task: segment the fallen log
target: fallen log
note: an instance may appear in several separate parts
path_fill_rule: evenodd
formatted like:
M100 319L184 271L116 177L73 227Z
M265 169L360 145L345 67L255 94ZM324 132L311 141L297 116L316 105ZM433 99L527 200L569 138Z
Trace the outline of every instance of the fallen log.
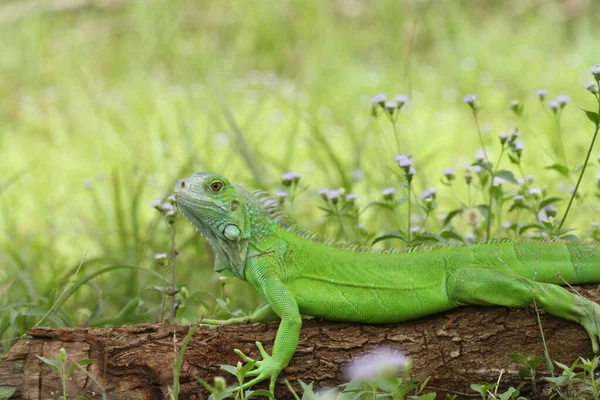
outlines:
M495 382L502 371L502 384L515 385L521 380L518 376L518 365L506 356L512 352L533 356L544 354L535 308L463 307L453 311L401 324L385 325L367 325L314 320L304 321L298 351L279 379L277 389L278 398L291 398L283 379L287 379L297 387L296 380L313 381L316 388L330 387L345 382L344 366L364 353L379 346L393 347L408 355L413 361L412 377L418 381L430 376L429 388L440 393L456 392L473 394L468 385L482 381ZM35 329L28 332L29 337L18 341L0 362L0 386L18 388L11 399L59 399L62 392L58 375L35 356L55 359L60 348L66 348L70 360L92 358L97 361L81 370L76 370L68 382L69 397L84 396L90 399L99 398L103 390L109 399L126 399L130 400L165 399L173 379L172 369L178 351L189 327L165 324L142 324L104 329L79 328L71 329ZM230 383L235 379L219 368L223 364L235 365L239 361L232 349L238 348L254 357L259 356L254 341L262 341L269 352L279 323L216 327L200 327L189 342L181 372L181 399L199 399L207 396L197 377L210 382L216 376L225 376ZM590 341L585 331L579 325L547 315L540 311L542 325L550 356L555 360L569 364L581 356L588 358L593 356ZM600 300L596 286L586 285L580 288L580 294L595 301Z

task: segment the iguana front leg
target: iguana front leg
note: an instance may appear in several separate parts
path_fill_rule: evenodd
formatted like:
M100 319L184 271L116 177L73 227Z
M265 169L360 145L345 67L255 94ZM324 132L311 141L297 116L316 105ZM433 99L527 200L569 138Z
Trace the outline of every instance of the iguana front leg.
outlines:
M482 266L472 266L457 272L449 281L449 297L459 305L471 304L478 305L522 306L534 303L553 315L581 324L590 337L594 353L599 353L600 323L600 306L557 285L539 282L502 271Z
M249 372L246 376L255 376L252 380L243 384L239 389L246 389L264 380L269 379L269 391L274 394L276 380L279 374L288 364L295 352L298 344L301 325L302 322L297 303L292 295L281 281L275 277L265 274L261 269L257 269L255 276L253 272L248 271L248 280L265 298L274 312L282 319L276 337L271 355L266 352L260 342L255 342L263 359L256 361L256 368ZM236 353L246 362L255 361L236 348Z

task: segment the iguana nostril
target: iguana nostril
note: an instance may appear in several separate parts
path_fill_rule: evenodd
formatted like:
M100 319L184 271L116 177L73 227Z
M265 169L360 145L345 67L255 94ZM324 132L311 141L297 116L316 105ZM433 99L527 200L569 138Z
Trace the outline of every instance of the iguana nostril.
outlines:
M185 188L186 184L184 179L181 179L179 183L181 188Z

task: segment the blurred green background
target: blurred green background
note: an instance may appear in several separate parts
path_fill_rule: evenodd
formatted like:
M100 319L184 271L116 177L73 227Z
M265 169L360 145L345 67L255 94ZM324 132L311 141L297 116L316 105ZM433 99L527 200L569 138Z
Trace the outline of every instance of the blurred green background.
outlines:
M274 192L284 171L300 172L307 191L286 209L303 228L324 231L317 188L342 186L359 194L359 205L381 198L380 189L399 185L393 157L398 153L386 118L372 119L369 99L378 92L409 95L410 102L397 119L402 153L412 154L417 170L416 191L439 184L441 169L454 168L460 172L480 146L471 112L462 97L475 92L481 105L480 121L486 146L492 157L498 154L497 133L519 126L526 144L522 168L535 176L536 185L564 194L575 181L543 168L559 159L557 121L536 95L536 88L548 89L548 100L565 93L572 100L559 118L568 166L581 165L594 129L579 108L594 109L594 99L582 86L591 79L588 68L600 62L600 6L593 0L433 1L288 0L276 1L189 1L179 0L29 1L0 1L0 331L4 351L25 330L51 311L43 325L107 325L159 320L163 280L147 271L169 278L171 271L154 263L154 254L169 251L170 230L150 203L168 195L176 180L201 169L222 173L237 183ZM177 221L178 284L185 287L178 321L194 321L202 315L252 309L261 301L243 282L221 285L204 242L184 221ZM578 201L567 225L585 230L597 216L592 194L582 205ZM438 194L439 213L458 207L466 197L466 185L459 181L452 190L443 187ZM371 233L381 233L394 227L374 212L361 219ZM586 176L582 193L591 193L598 170L595 159ZM518 118L508 106L516 98L524 103L524 117ZM125 267L90 276L114 266L138 266L144 270ZM357 169L365 176L359 182L351 177Z

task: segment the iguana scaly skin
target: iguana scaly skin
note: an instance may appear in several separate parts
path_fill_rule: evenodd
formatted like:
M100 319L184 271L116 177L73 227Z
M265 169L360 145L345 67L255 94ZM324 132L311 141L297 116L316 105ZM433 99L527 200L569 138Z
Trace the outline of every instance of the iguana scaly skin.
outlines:
M277 375L287 366L298 345L302 314L331 320L371 323L391 323L409 320L467 305L523 306L534 303L553 315L581 324L590 336L594 352L599 351L600 321L600 306L557 285L600 282L600 247L576 242L494 242L469 246L419 250L397 254L384 254L322 244L283 226L273 209L276 201L229 182L225 177L206 172L200 172L179 181L175 189L175 198L181 211L209 241L216 253L215 270L230 273L248 282L266 299L268 306L246 319L238 318L225 321L203 321L210 323L229 323L268 320L274 312L281 320L271 355L257 342L262 358L249 374L253 379L241 387L246 388L268 378L273 392ZM253 361L237 349L237 354L246 362Z

